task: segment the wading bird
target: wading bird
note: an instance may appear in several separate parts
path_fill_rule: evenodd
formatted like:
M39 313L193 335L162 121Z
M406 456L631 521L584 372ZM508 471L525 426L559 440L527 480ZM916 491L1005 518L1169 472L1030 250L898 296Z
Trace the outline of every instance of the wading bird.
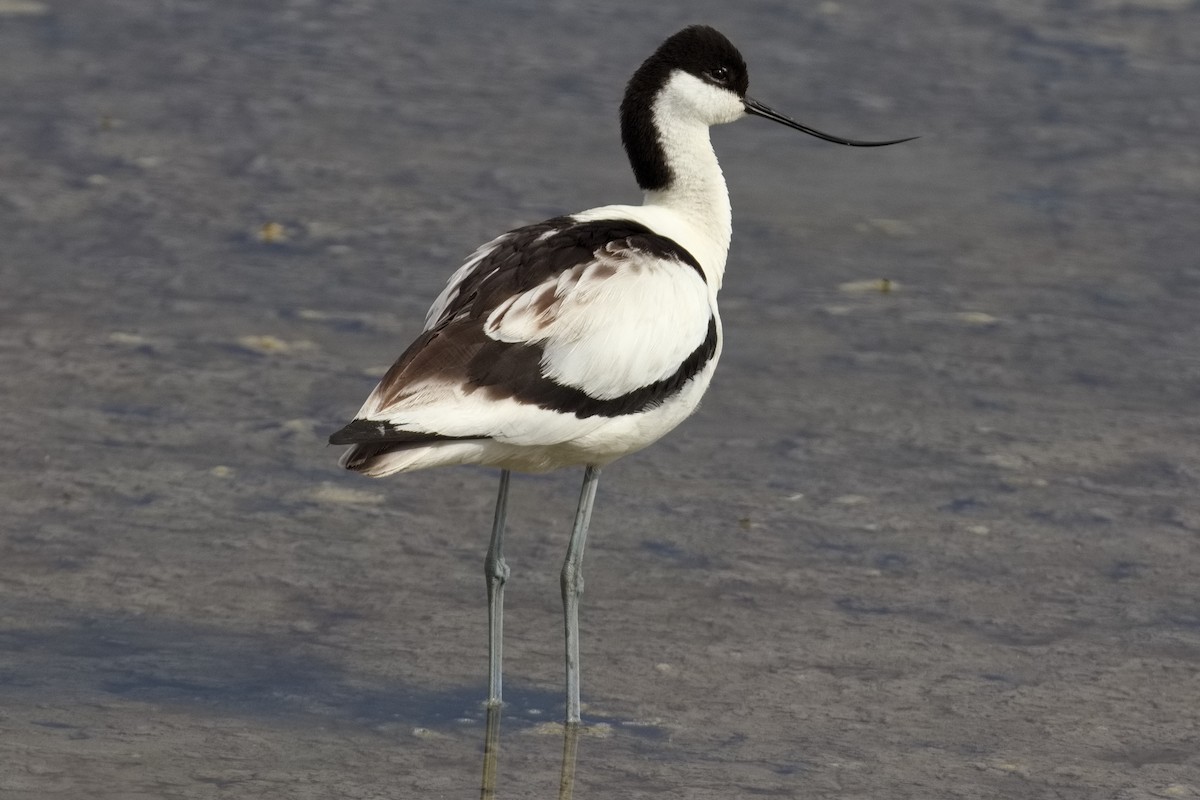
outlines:
M709 27L691 26L666 39L630 79L620 110L622 140L645 201L639 206L609 205L512 230L483 245L455 272L428 312L424 330L386 373L352 421L329 438L333 445L352 445L339 461L343 467L374 477L438 466L476 464L501 468L494 522L485 564L489 608L490 706L501 703L503 592L509 573L502 550L510 470L536 472L574 466L585 467L582 491L561 575L566 644L566 717L569 724L580 722L578 606L583 586L581 564L600 468L657 440L694 412L709 384L723 346L717 300L731 237L731 209L726 184L710 141L709 128L753 114L835 143L864 147L908 141L863 142L830 136L801 124L746 96L749 75L743 57L724 35Z

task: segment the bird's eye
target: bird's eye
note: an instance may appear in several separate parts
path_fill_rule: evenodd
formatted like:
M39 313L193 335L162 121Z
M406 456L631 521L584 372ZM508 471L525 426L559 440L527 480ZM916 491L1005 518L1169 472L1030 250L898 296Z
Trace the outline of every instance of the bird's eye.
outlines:
M721 84L729 83L730 77L730 70L726 67L722 66L712 69L709 73L709 77L715 82Z

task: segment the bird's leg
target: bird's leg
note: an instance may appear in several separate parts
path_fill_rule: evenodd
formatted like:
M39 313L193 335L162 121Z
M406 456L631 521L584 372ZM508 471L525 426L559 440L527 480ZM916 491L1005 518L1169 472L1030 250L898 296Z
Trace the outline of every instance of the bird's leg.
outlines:
M566 652L566 721L568 725L578 724L580 720L580 682L578 604L584 588L582 572L582 562L587 532L598 483L600 467L588 464L585 471L579 503L561 575L561 584L564 608Z
M489 547L485 559L485 573L488 595L489 623L489 688L488 707L500 706L502 700L502 658L504 586L510 574L509 568L503 557L503 544L510 473L506 468L501 473L493 526Z

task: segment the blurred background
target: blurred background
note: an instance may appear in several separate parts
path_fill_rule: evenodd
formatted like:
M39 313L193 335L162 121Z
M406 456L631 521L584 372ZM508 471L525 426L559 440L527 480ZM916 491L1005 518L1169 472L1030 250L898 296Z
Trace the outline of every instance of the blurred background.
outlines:
M467 467L373 481L340 472L326 443L421 326L426 308L467 253L504 229L593 206L640 199L620 146L616 113L626 79L663 38L691 22L718 26L746 55L753 97L822 130L857 138L922 137L879 151L837 147L752 118L713 132L734 205L734 241L721 299L727 346L701 410L662 443L605 470L589 545L582 613L586 736L580 741L575 797L1147 798L1200 796L1200 499L1200 313L1200 42L1196 0L610 2L289 0L260 4L179 0L0 0L0 681L0 794L7 798L450 798L478 793L487 671L483 566L496 473ZM515 479L510 507L506 696L497 796L552 796L558 787L562 673L558 576L580 475L562 473Z

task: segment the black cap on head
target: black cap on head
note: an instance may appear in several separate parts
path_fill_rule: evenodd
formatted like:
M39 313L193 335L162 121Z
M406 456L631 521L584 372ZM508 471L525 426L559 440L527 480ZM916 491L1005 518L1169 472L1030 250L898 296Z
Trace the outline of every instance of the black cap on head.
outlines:
M669 37L643 65L639 72L645 71L653 73L664 70L663 81L671 69L680 69L711 83L727 88L742 97L746 92L748 87L748 74L746 64L740 52L723 34L711 27L700 25L692 25Z
M670 174L660 147L655 147L656 137L653 126L652 108L655 97L675 70L686 72L712 85L726 89L743 98L748 88L748 74L746 64L740 52L723 34L709 26L692 25L667 38L637 70L629 81L621 107L622 140L629 155L639 184L644 189L661 189L670 182Z

